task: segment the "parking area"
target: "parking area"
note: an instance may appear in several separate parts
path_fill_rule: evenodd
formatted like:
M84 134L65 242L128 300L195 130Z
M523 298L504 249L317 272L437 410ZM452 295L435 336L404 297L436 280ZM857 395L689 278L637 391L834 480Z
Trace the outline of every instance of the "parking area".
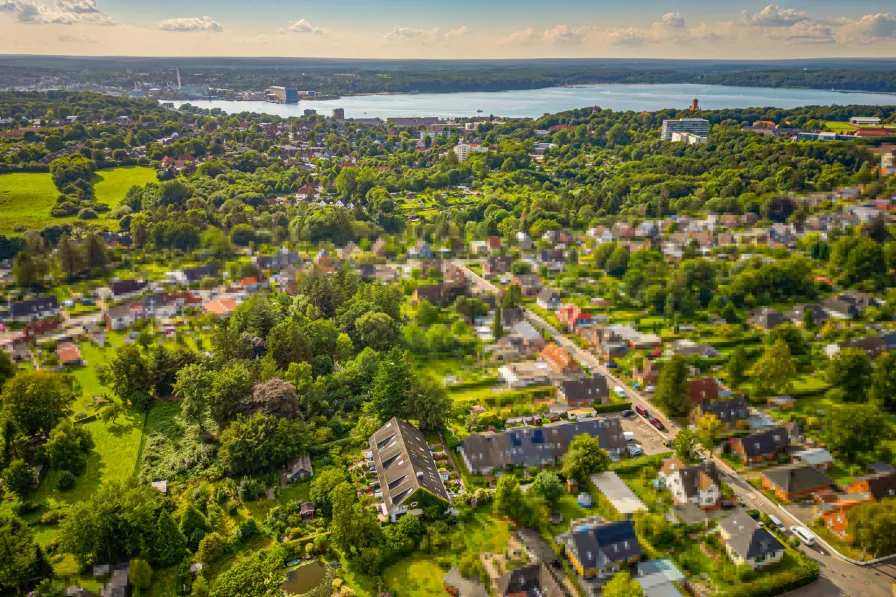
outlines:
M647 420L636 414L630 417L621 417L621 415L615 413L607 416L611 418L619 418L624 431L634 433L635 441L644 451L645 456L669 451L670 450L662 445L662 437L655 431Z

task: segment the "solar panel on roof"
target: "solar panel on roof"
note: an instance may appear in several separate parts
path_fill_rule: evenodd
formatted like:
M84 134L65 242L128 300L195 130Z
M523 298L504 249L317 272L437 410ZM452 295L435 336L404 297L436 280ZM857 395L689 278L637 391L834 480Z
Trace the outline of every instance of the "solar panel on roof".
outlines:
M533 435L532 442L536 444L540 444L544 443L544 435L542 429L535 429Z
M512 445L515 447L521 447L522 444L521 439L519 434L514 432L510 434Z

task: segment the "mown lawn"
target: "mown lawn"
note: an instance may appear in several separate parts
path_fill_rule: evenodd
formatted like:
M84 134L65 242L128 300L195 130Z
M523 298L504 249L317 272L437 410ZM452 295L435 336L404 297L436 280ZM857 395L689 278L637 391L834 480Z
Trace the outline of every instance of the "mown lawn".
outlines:
M106 170L98 171L94 177L96 200L100 202L115 208L125 197L130 188L135 185L142 186L151 182L158 182L155 170L148 167L129 166Z
M0 233L9 234L31 229L40 229L50 224L75 221L77 217L55 218L50 215L50 211L60 194L49 173L7 173L0 175ZM155 171L150 168L132 166L99 171L94 180L97 201L114 207L122 201L130 187L157 181ZM118 221L100 218L91 222L118 230Z

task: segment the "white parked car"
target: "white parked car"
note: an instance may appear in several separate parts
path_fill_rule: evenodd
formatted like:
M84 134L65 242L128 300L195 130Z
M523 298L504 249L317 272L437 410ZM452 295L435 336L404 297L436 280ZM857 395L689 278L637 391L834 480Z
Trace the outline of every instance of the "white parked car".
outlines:
M816 542L815 537L806 527L798 526L791 526L790 529L792 533L808 546L814 546Z
M618 385L614 387L614 392L619 396L624 398L626 396L625 389Z

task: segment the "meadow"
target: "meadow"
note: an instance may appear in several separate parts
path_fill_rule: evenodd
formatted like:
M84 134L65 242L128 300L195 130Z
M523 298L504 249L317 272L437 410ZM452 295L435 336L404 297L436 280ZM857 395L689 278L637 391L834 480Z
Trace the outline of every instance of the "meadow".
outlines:
M55 218L50 215L50 211L60 193L55 186L49 173L9 173L0 175L0 234L17 234L32 229L39 229L55 223L76 221L77 217ZM131 186L136 185L140 186L157 180L155 171L151 168L131 166L98 171L94 179L97 202L115 207L123 200ZM114 230L118 230L118 221L101 217L93 222Z

